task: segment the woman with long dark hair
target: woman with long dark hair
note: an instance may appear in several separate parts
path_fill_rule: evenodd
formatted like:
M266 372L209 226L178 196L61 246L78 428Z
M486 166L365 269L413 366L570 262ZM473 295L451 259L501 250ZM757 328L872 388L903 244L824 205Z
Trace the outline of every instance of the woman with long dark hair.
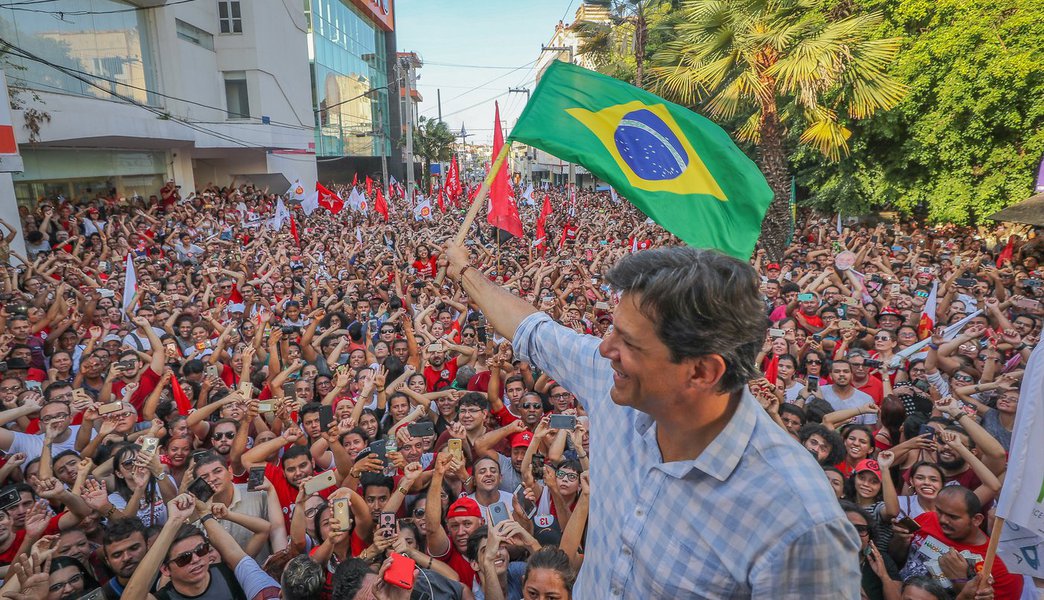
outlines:
M49 593L46 600L70 600L80 598L85 594L99 588L99 584L95 579L78 560L67 556L57 556L50 561L49 578Z

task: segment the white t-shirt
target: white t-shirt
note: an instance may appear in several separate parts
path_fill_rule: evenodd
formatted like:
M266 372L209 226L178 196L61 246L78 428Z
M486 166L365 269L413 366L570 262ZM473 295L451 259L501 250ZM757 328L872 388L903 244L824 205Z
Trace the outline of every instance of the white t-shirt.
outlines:
M785 390L785 402L794 405L805 388L804 384L796 381L793 381L791 386Z
M156 500L151 507L144 496L141 500L137 515L145 526L158 525L163 525L167 519L167 508L164 503L161 495L156 486L155 491ZM127 502L117 492L109 493L108 500L117 510L122 511L127 508Z
M820 387L824 399L832 406L835 411L862 407L873 401L872 397L864 392L853 388L850 398L845 399L841 399L834 390L834 385ZM855 417L854 422L860 424L868 425L877 423L877 418L876 414L864 414Z
M19 432L11 432L13 436L11 447L6 451L10 454L21 452L27 456L26 464L32 460L41 456L44 444L44 439L43 434L27 434ZM66 450L75 450L75 444L77 433L80 427L77 425L69 426L70 436L63 442L52 442L52 457Z

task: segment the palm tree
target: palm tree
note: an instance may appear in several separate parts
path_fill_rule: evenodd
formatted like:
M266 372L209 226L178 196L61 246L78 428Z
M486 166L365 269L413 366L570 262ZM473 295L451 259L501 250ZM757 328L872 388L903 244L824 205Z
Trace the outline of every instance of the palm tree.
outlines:
M417 155L423 158L425 167L424 172L426 177L430 177L430 169L431 163L447 160L451 157L452 146L455 141L455 137L449 129L446 123L435 119L421 116L414 133L414 148Z
M648 51L650 27L660 8L671 3L670 0L587 0L586 4L607 8L609 12L609 22L583 21L576 24L576 28L581 41L578 48L579 54L593 54L597 62L607 66L619 54L620 34L631 34L633 43L629 44L635 65L634 84L638 87L643 87L646 55Z
M898 105L907 88L886 73L900 46L899 38L873 39L882 18L878 12L832 18L823 0L686 0L682 6L683 16L675 28L675 38L655 54L653 72L662 92L689 106L697 104L714 118L725 121L750 114L736 132L739 139L757 144L759 165L775 195L764 220L761 243L770 259L781 259L789 229L789 180L788 157L784 141L788 122L802 128L799 140L835 162L848 153L848 140L851 134L842 117L860 120Z

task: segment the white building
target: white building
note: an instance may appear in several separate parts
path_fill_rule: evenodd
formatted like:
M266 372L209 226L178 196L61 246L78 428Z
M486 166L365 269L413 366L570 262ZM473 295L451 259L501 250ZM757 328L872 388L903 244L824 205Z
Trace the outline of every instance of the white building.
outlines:
M5 58L22 69L4 66L10 86L24 106L48 113L50 121L41 122L37 139L31 141L22 110L13 114L17 140L26 170L13 176L18 203L33 204L44 196L89 197L115 189L118 196L156 194L165 179L172 178L187 191L206 184L229 185L235 176L280 173L311 186L316 179L315 130L309 62L309 22L302 0L57 0L23 6L24 10L0 9L0 37L15 46ZM16 56L22 51L40 60Z

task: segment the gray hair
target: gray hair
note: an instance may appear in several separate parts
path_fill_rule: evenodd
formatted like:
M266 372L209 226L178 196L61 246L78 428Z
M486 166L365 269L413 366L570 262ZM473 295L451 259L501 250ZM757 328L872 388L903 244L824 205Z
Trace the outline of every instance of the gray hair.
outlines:
M725 361L726 370L718 385L722 392L737 392L750 380L760 375L754 361L767 333L768 321L759 291L760 279L749 264L716 251L684 247L673 247L645 251L626 256L605 277L613 287L624 294L636 294L638 307L644 316L654 323L656 336L669 348L671 361L676 363L691 357L718 355Z
M310 600L318 597L325 582L325 576L323 567L312 560L306 555L299 555L290 560L286 565L281 577L282 597L287 600Z

